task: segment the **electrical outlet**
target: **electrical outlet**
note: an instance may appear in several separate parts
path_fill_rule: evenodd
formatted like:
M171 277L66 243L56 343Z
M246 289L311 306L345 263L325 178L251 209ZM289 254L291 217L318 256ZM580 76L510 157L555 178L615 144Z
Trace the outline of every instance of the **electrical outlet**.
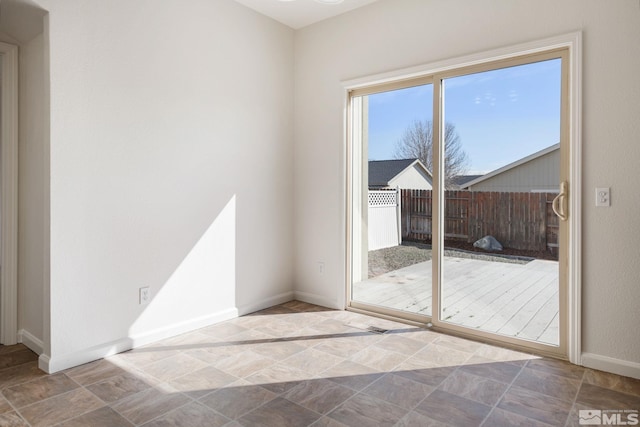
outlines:
M318 268L318 273L319 275L323 275L325 267L325 263L321 261L320 260L317 264Z
M609 207L610 205L610 188L596 188L596 206L599 207Z
M148 304L150 300L150 288L148 287L141 287L139 290L139 304L142 305Z

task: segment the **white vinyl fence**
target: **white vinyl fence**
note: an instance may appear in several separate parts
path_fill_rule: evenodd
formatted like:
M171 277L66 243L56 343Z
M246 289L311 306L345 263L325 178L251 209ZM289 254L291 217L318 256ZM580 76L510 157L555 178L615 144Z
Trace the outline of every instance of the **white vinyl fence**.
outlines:
M401 244L400 201L400 196L398 188L393 190L377 190L368 192L368 250L373 250L391 247Z

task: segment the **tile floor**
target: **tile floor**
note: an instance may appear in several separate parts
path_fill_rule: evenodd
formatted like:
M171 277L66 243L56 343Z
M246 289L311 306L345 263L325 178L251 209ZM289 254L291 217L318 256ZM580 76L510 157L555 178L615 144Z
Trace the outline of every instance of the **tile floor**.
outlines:
M23 346L0 347L0 426L148 426L306 426L329 427L352 426L570 426L579 425L579 410L640 410L640 381L466 340L355 313L330 310L295 301L48 376L37 369L36 356ZM370 327L386 329L386 333L372 332Z

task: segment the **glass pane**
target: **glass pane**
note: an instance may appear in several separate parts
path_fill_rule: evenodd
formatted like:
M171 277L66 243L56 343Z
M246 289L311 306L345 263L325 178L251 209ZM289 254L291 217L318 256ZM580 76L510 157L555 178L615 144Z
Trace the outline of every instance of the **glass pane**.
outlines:
M433 85L423 85L354 98L353 138L352 239L352 301L415 314L431 315L432 272L431 265L431 189Z
M558 220L551 210L551 202L558 193L560 179L561 59L540 62L446 79L444 83L445 98L444 113L446 125L445 145L444 252L442 267L441 302L440 320L474 329L554 345L559 344L559 323Z

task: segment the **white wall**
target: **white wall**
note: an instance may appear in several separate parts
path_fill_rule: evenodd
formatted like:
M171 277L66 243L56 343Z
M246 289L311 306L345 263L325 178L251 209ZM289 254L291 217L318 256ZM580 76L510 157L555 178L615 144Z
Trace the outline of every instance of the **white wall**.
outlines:
M50 347L40 361L44 368L55 371L129 347L291 299L293 287L292 183L293 31L230 0L170 0L156 1L40 0L49 13L51 124L51 252L50 317L44 326L51 330ZM153 299L148 306L138 306L138 288L149 285Z
M635 177L640 159L640 120L640 82L637 77L640 65L640 9L637 0L605 2L599 0L477 1L382 0L369 6L298 31L295 37L295 170L296 290L328 305L341 306L344 302L344 223L344 94L341 81L581 30L584 36L583 93L583 242L583 350L589 358L613 365L625 365L640 376L640 339L636 325L640 324L639 249L640 226L636 218L640 205ZM595 186L612 186L611 208L595 208L593 195ZM320 260L325 262L324 275L318 275L314 266Z

